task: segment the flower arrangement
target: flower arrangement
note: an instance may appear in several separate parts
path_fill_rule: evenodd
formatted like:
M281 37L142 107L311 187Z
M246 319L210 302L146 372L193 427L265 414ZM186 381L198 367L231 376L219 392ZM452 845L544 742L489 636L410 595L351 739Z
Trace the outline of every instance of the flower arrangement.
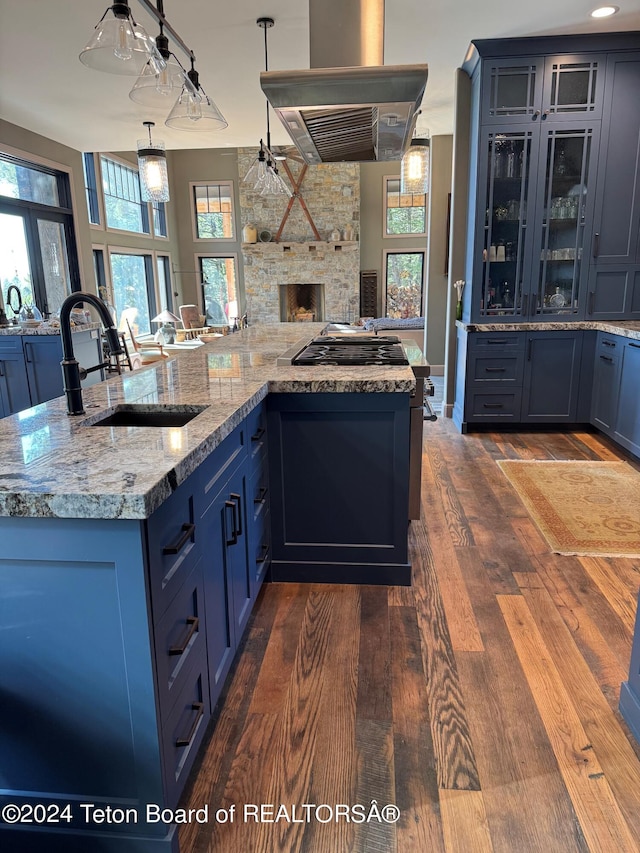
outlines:
M465 280L456 280L453 285L457 292L456 320L462 320L462 295L464 288L465 284Z

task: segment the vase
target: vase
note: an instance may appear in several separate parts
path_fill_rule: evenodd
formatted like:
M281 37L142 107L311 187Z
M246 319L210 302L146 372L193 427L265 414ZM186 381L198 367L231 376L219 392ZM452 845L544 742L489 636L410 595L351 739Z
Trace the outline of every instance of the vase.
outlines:
M456 309L456 320L462 320L462 301L458 299Z

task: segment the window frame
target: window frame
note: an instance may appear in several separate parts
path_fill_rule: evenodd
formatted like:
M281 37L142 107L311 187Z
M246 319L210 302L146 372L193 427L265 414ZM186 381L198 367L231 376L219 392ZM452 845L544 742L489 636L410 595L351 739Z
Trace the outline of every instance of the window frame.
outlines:
M175 314L176 314L173 280L173 272L171 256L169 252L159 251L154 251L154 259L155 263L154 272L156 280L156 287L158 307L158 312L165 309L164 302L166 301L166 309ZM163 295L158 269L161 260L165 268L165 273L166 277L165 284L165 291Z
M241 299L239 275L238 253L234 252L204 252L195 254L195 266L200 278L198 289L198 302L200 311L206 315L207 311L204 298L204 277L202 263L202 259L206 259L210 258L215 259L219 258L233 260L235 266L236 282L236 300L238 307L238 317L242 317ZM231 329L232 323L228 322L230 318L227 318L227 323Z
M406 247L383 250L383 260L382 267L383 271L382 294L382 316L387 318L387 301L388 281L387 277L388 265L388 256L398 254L422 254L422 265L421 302L418 317L425 317L427 295L426 290L427 258L427 251L426 247L417 247Z
M101 192L104 209L104 229L108 232L119 234L124 234L145 239L155 239L153 231L153 212L149 202L140 201L141 214L144 226L146 216L146 224L149 231L137 231L113 227L108 224L106 196L102 171L102 159L108 160L135 172L139 185L139 171L137 166L130 161L108 152L101 152L98 154L100 166L99 175ZM165 239L160 236L158 239Z
M234 243L238 242L236 219L235 188L234 180L210 180L189 182L189 193L191 213L193 241L197 243L209 242L218 243L224 242L229 243ZM225 236L221 237L199 237L198 232L195 187L208 187L210 186L227 186L231 189L229 194L231 205L230 218L232 230L232 235L229 237Z
M428 233L428 225L429 191L424 194L425 198L424 215L424 230L417 232L406 232L395 234L391 234L387 232L387 223L388 197L389 193L388 184L391 180L401 182L401 175L385 175L383 178L382 207L383 211L382 222L382 235L383 239L411 239L422 236L426 237Z
M90 229L105 231L106 216L104 204L104 192L99 159L99 155L94 152L82 152L83 168L84 188ZM98 213L98 222L91 222L91 213L88 193L90 189L96 193ZM87 186L88 180L86 163L88 158L92 158L93 164L93 177L95 184L95 188Z
M149 320L159 312L158 276L156 270L156 252L151 249L139 247L109 246L104 247L108 257L107 272L110 294L114 307L116 306L115 283L113 274L112 255L130 255L142 257L145 264L147 303L149 311ZM138 333L142 337L155 334L150 322L150 331ZM119 326L121 318L118 314L117 321Z

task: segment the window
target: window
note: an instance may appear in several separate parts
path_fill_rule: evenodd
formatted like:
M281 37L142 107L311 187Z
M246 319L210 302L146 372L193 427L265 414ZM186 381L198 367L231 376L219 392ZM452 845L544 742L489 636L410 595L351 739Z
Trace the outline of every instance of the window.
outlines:
M126 331L125 317L128 320L135 334L151 334L151 318L158 313L154 286L153 267L153 258L151 254L147 254L112 251L110 255L111 277L114 301L118 320L118 328L122 331Z
M210 240L215 239L234 240L233 205L233 184L229 182L208 182L204 184L192 184L194 218L195 216L195 234L197 240Z
M54 207L69 207L67 198L61 200L59 189L59 179L64 177L51 170L37 168L9 156L1 156L0 161L0 194L7 197Z
M416 234L426 234L426 204L427 198L425 194L400 193L400 178L387 176L384 180L385 192L385 208L386 214L384 230L384 237Z
M171 282L170 267L170 260L169 256L163 255L157 255L157 264L158 286L161 311L167 309L173 313L173 298Z
M206 323L213 326L232 325L239 315L237 287L236 258L232 255L225 256L200 256L199 261L202 278L202 286L203 309L206 315Z
M385 252L385 316L391 318L414 318L423 316L423 294L425 251L403 251L401 252Z
M138 170L101 155L101 166L106 218L106 224L110 228L145 234L150 234L149 212L147 203L141 200Z
M83 167L85 183L85 191L90 224L100 225L100 215L95 162L93 153L83 153Z
M155 237L168 237L166 215L166 208L164 202L154 202L152 204L153 215L154 233Z

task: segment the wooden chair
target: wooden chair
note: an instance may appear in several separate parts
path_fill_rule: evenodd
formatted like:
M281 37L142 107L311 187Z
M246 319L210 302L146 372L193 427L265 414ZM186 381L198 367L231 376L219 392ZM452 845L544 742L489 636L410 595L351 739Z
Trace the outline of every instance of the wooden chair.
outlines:
M128 335L134 350L138 357L142 365L150 364L169 357L163 350L163 346L154 342L138 342L135 337L127 318L126 323L128 330Z

